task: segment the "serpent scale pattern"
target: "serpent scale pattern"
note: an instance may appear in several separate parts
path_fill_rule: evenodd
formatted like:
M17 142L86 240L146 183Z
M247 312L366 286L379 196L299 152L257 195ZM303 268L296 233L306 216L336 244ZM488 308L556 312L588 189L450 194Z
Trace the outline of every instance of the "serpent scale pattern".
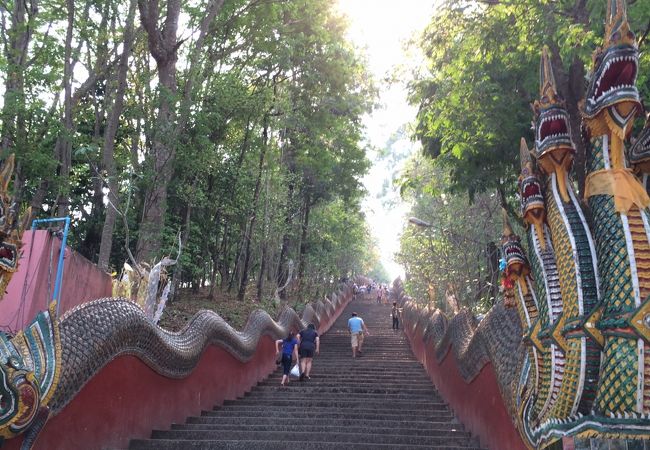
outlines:
M340 284L338 291L329 298L306 305L301 319L293 309L286 307L281 311L277 322L264 310L255 310L250 314L242 331L235 330L215 312L203 310L195 314L181 331L175 332L166 331L152 322L137 304L123 298L105 298L82 304L69 311L58 320L54 318L55 304L51 305L49 313L41 313L27 329L10 339L2 335L0 356L1 396L7 397L3 405L3 421L0 427L0 437L9 438L21 433L25 435L22 448L30 449L49 418L61 412L83 387L104 367L114 359L124 355L135 356L160 375L170 378L183 378L194 370L207 346L214 345L225 350L240 362L247 362L256 352L260 339L265 335L275 340L286 336L289 331L297 331L312 323L318 328L323 320L329 321L340 307L352 297L352 284Z
M521 339L523 333L517 311L512 308L507 308L500 302L493 307L478 324L470 310L464 309L448 321L441 311L437 310L432 313L426 308L420 306L411 300L404 303L404 313L405 325L409 327L413 334L417 334L420 329L423 333L423 339L435 348L443 341L447 342L446 349L452 348L451 354L457 362L460 373L466 382L471 382L488 362L492 362L504 400L511 399L519 378L511 368L521 366L527 350ZM446 356L446 352L438 358L439 362Z
M553 191L558 188L552 175L548 181L546 192L546 201L549 226L551 230L555 252L562 303L562 313L554 317L554 326L559 326L560 316L578 315L578 302L576 278L576 269L573 257L573 249L561 211ZM553 418L570 416L576 403L578 380L575 375L579 370L581 356L580 351L580 343L573 340L566 342L567 347L562 358L556 361L560 375L557 379L560 385L559 390L555 396L550 414Z
M646 117L645 129L626 156L633 170L641 175L641 185L626 168L624 143L628 138L635 118L643 110L635 83L639 66L638 44L628 21L626 0L607 0L604 40L596 51L584 101L580 105L584 137L587 141L587 176L584 193L591 209L592 226L588 225L569 177L576 151L572 136L566 103L556 83L549 48L543 50L540 66L540 95L533 105L535 117L534 165L524 139L520 148L522 171L518 182L524 221L536 230L528 238L540 321L534 325L529 312L531 304L521 283L528 273L525 254L513 245L517 239L510 232L507 240L502 239L505 266L502 270L504 298L476 327L468 326L469 320L449 320L449 329L441 339L462 365L473 360L482 363L486 352L495 370L504 401L524 441L532 448L542 448L566 436L650 439L650 310L650 209L650 199L645 192L650 186L650 117ZM546 223L550 229L561 296L551 300L549 294L553 292L546 269L551 262L551 256L544 257L533 241L544 238ZM511 330L506 318L491 315L505 306L517 306L509 313L513 323L519 318L520 331ZM551 408L540 407L541 384L551 384ZM539 351L555 345L558 351L538 352L539 378L535 383L534 358L530 353L531 344ZM545 360L550 355L552 365L562 377L561 381L548 375ZM542 201L537 175L540 171L547 176L546 191ZM472 348L481 353L480 360L470 356ZM474 334L461 338L458 332ZM464 367L464 377L473 372Z
M590 315L599 302L599 294L597 285L595 256L590 243L591 235L583 216L579 212L580 207L572 188L568 187L571 198L571 202L562 205L564 209L564 213L568 220L568 226L571 231L576 248L577 263L579 272L582 298L582 314L572 308L571 314L567 318L563 332L572 336L570 341L575 341L575 346L581 345L582 349L576 351L584 360L584 366L583 373L578 374L579 367L575 367L576 377L581 376L582 391L578 411L585 415L591 411L595 397L600 365L600 348L591 336L587 336L579 330L586 317Z
M540 325L540 329L537 337L543 348L538 351L540 360L538 364L539 376L538 389L534 411L535 417L542 417L554 403L557 398L563 370L564 356L550 340L551 317L555 320L561 311L562 303L559 287L557 268L553 249L548 228L544 225L545 250L541 247L531 226L527 232L529 247L534 255L530 260L533 277L536 281L535 288L537 299Z
M238 332L217 314L211 311L199 311L179 333L168 332L154 325L137 305L125 299L106 298L94 301L72 310L61 319L59 325L62 350L62 374L58 388L50 402L50 406L54 414L58 413L97 372L112 360L122 355L135 355L162 376L178 379L189 374L197 364L206 346L212 344L223 348L244 363L254 354L259 339L266 334L278 340L290 329L300 328L303 324L295 312L288 308L284 309L277 323L266 313L260 310L254 311L249 318L242 332Z
M637 397L638 371L637 338L618 336L609 330L613 327L607 323L611 320L615 321L635 309L633 283L624 226L619 215L615 209L613 197L605 195L594 195L587 200L594 216L593 232L595 237L601 283L603 314L599 327L605 336L605 345L602 356L603 360L596 400L596 407L602 414L632 412L636 411ZM591 139L590 151L588 157L588 172L605 169L607 136L600 136Z

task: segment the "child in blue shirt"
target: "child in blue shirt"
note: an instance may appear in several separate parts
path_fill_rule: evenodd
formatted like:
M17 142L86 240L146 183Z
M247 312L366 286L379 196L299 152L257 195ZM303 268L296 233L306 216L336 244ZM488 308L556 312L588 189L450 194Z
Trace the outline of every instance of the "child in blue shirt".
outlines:
M298 341L293 332L290 332L286 338L281 340L276 340L276 355L280 355L280 345L282 345L282 354L283 376L281 383L282 387L289 383L289 374L291 369L292 357L295 357L297 363L298 361Z

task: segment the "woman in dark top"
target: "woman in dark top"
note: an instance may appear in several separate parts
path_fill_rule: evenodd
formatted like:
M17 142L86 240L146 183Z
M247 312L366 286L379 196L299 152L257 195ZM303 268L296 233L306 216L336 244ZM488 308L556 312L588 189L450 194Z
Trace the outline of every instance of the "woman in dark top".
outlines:
M289 384L289 374L291 369L292 357L295 357L296 361L298 361L298 341L293 332L290 332L286 338L281 340L276 340L276 355L280 355L280 344L282 347L282 357L281 361L283 366L283 375L281 383L282 386Z
M301 369L300 381L305 379L309 380L312 365L312 361L314 354L319 354L319 349L320 343L318 333L317 333L313 324L309 324L307 328L299 332L300 343L299 350Z

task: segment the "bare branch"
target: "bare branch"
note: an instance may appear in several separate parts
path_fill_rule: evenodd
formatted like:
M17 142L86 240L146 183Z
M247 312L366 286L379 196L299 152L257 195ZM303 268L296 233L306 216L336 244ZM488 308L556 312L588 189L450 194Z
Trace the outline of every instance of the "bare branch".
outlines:
M641 38L639 39L638 46L640 48L643 46L650 32L650 20L649 20L645 30Z

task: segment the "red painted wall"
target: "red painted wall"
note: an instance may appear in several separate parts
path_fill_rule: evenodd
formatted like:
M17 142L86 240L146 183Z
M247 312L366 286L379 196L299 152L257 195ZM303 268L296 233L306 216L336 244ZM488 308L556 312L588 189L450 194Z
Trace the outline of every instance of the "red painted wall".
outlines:
M466 383L460 373L453 352L449 351L441 363L437 362L433 346L425 346L422 337L422 330L411 331L412 327L406 325L407 333L413 352L423 365L440 394L453 410L456 416L472 434L480 439L481 445L493 450L525 450L526 448L507 411L502 399L495 374L492 366L489 362L471 383Z
M35 449L73 449L126 448L130 439L150 437L152 429L166 429L174 422L184 422L187 416L200 414L201 410L210 409L228 399L234 399L242 395L258 382L265 378L276 369L274 340L265 335L260 341L253 357L246 363L240 362L225 350L212 345L206 349L198 365L188 377L176 380L160 376L135 357L125 356L117 358L101 370L60 413L48 422L38 439ZM319 329L322 333L327 330L352 297L344 293L342 303L331 318L322 317ZM7 450L18 450L23 437L19 437L6 442Z
M16 331L21 329L35 317L38 312L47 309L54 289L61 240L44 230L24 232L18 270L11 279L7 289L7 293L0 302L0 331ZM64 254L64 267L59 312L60 316L66 311L84 302L111 295L112 288L110 276L97 268L98 267L76 252L67 247Z

